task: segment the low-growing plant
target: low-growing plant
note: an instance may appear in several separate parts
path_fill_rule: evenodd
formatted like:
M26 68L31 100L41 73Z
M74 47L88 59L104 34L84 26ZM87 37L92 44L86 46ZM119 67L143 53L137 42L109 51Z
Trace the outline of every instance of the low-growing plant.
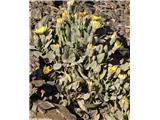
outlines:
M37 70L41 71L39 74L46 77L47 84L56 85L59 91L54 95L58 100L58 104L64 105L73 113L82 118L86 120L92 119L96 120L100 119L113 120L125 120L129 119L129 60L124 58L124 54L120 54L120 59L118 64L113 61L117 61L114 55L125 48L120 38L118 37L117 32L113 32L113 33L109 35L105 34L101 36L99 36L97 31L101 29L105 28L105 24L102 20L103 18L94 14L91 14L84 10L80 11L76 9L75 1L67 1L67 7L61 9L61 15L56 17L56 27L52 29L48 28L47 23L48 19L46 15L37 25L34 30L31 30L30 45L31 46L30 50L34 55L43 59L44 61L43 63L39 62L39 64L33 69L31 69L31 73Z

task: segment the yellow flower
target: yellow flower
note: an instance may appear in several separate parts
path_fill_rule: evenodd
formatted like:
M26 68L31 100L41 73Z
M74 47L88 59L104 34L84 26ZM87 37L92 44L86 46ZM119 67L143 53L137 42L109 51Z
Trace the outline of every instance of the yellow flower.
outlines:
M43 69L43 73L46 74L47 74L52 70L50 66L44 66Z
M87 80L87 83L89 87L92 87L94 84L95 83L91 80Z
M119 102L120 102L121 106L122 105L128 104L128 99L124 97L122 97Z
M108 66L108 73L112 74L116 72L117 66Z
M57 42L57 44L55 44L52 46L56 49L60 48L60 46Z
M121 41L116 41L114 45L115 49L116 47L117 49L122 47L122 43L119 42Z
M67 17L68 16L68 12L65 10L62 14L63 17Z
M127 76L127 74L119 74L118 77L120 80L125 80Z
M72 6L74 4L74 0L68 0L67 3L68 6Z
M94 21L102 20L101 19L101 17L93 15L92 17L91 15L91 20Z
M35 29L35 33L40 34L42 34L46 32L47 30L47 26L43 26Z
M62 18L58 18L57 21L58 24L63 24L64 23L64 19Z
M117 68L117 69L115 73L116 78L117 77L121 71L120 68Z
M78 17L84 17L89 13L85 12L79 12L78 15Z
M90 42L87 46L87 49L92 49L93 47L93 46Z
M107 40L109 40L110 36L111 35L106 35L104 39Z
M96 21L91 21L91 24L94 29L97 29L103 27L103 26L100 22Z

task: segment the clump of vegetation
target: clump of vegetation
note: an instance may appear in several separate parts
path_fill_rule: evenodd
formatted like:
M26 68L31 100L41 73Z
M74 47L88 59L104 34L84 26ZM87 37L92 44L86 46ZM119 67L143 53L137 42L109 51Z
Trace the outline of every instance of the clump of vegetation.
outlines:
M56 88L55 94L51 93L52 98L48 98L42 99L57 103L67 107L70 111L78 117L87 120L91 119L98 120L100 119L125 120L129 119L129 71L129 59L125 58L126 52L125 45L123 41L117 34L116 30L109 34L100 34L100 30L105 31L107 28L102 16L97 15L94 13L90 13L83 9L80 11L76 5L81 3L71 0L67 2L67 7L62 7L60 11L60 15L56 19L56 28L50 28L47 23L48 23L48 16L44 16L38 23L31 31L30 44L30 50L32 54L38 58L36 64L32 63L30 71L31 75L31 80L45 79L45 84L50 85Z

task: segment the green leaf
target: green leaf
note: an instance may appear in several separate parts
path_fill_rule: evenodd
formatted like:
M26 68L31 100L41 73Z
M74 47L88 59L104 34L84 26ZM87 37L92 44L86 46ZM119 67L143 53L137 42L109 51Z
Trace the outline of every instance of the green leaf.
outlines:
M79 87L79 82L75 81L77 82L72 83L72 89L75 90Z
M115 117L119 120L123 120L123 112L117 109L116 114L115 112Z
M90 65L91 69L93 69L94 70L97 66L97 62L95 61L93 61Z
M49 48L47 47L51 44L52 40L49 41L45 44L44 49Z
M60 104L64 106L67 106L68 102L66 99L64 99L60 101Z
M103 71L100 75L100 79L103 79L106 74L107 70L103 70Z
M70 63L74 62L76 59L75 54L73 52L69 57L67 61Z
M55 55L53 51L49 51L44 57L48 58L50 63L55 59Z
M103 60L105 56L105 53L101 53L97 55L97 59L98 63L101 63Z
M109 98L108 93L105 93L104 100L106 102L110 101L109 100Z
M110 100L116 100L116 96L114 95L110 97Z
M37 27L45 26L47 24L48 20L48 16L44 16L41 20L42 21L39 21L37 25L39 26Z
M55 83L54 81L47 81L47 84L52 85L52 86L56 84Z
M97 107L97 105L96 104L92 104L86 103L85 105L88 109L92 109Z
M124 64L119 67L124 71L127 71L129 68L129 63L128 62Z
M110 44L110 45L114 45L113 44L116 40L117 33L115 31L111 37Z
M124 86L125 89L128 90L129 90L130 83L129 85L129 83L125 83Z
M36 50L36 47L34 45L30 45L30 50Z
M85 94L81 97L85 100L89 99L90 95L90 93L87 93Z
M62 66L62 64L60 63L55 63L53 66L54 71L55 70L59 70Z
M108 46L106 45L105 44L104 48L103 48L106 53L108 52Z
M93 70L95 73L99 73L101 70L101 65L99 65Z

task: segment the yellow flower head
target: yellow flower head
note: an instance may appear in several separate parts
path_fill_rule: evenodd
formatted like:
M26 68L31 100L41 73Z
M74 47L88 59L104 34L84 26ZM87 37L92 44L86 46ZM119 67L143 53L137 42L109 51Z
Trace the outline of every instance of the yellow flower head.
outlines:
M52 70L50 66L44 66L43 69L43 73L46 74L47 74Z
M94 21L98 21L102 19L100 18L102 17L93 15L92 17L91 15L91 20Z
M91 21L91 24L94 29L97 29L103 27L103 26L100 22L96 21Z
M47 30L47 26L41 26L43 27L36 28L35 31L36 34L42 34L46 32Z
M119 74L118 77L120 80L125 80L127 76L127 74Z
M115 73L116 78L119 74L120 74L121 70L122 69L118 68L117 69Z
M121 106L122 105L128 104L128 99L124 97L122 97L119 102L120 102Z
M68 0L67 3L68 6L72 6L74 4L74 0Z
M68 17L68 15L69 15L67 11L65 10L62 14L63 17Z
M87 49L92 49L93 47L93 46L90 42L87 46Z
M94 84L93 80L87 80L87 83L89 87L92 87Z
M57 43L52 46L56 49L60 48L60 45Z
M89 13L85 12L79 12L78 15L78 17L84 17Z
M112 74L116 72L117 66L108 66L108 73Z
M119 43L121 42L117 40L114 45L115 49L116 47L117 49L122 47L122 43Z
M58 18L57 21L58 24L63 24L64 23L64 19L62 18Z
M103 38L106 40L109 40L110 36L111 35L107 35Z

